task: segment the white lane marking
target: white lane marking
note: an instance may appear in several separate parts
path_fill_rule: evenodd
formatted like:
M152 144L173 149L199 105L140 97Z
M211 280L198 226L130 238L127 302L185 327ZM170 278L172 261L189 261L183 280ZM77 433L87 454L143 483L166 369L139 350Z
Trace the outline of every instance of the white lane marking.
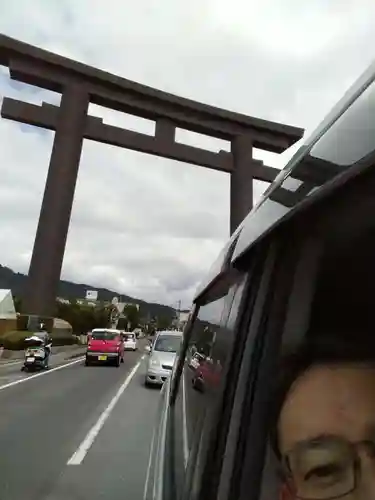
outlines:
M182 403L183 431L183 451L185 468L187 467L188 459L189 455L188 442L187 423L186 404L185 378L185 370L183 370L182 375Z
M97 421L88 433L78 448L68 461L66 465L80 465L84 459L89 450L106 421L123 393L128 386L141 364L145 356L142 356L141 358L133 368L126 378L109 404L102 413Z
M164 475L165 457L166 445L167 423L168 423L170 407L169 406L169 398L167 398L167 394L169 394L170 386L170 377L164 384L161 391L162 411L161 423L159 428L158 443L158 451L155 472L155 480L153 486L153 499L161 500L163 497L164 487Z
M73 361L48 370L48 371L41 372L31 376L27 377L8 383L4 385L0 386L0 391L7 388L23 383L42 376L47 375L56 371L70 366L77 363L81 362L85 358L83 357Z
M11 366L22 364L24 363L24 360L21 360L17 361L0 363L0 369L3 368L5 368ZM67 352L64 352L60 353L52 354L52 360L56 360L56 357L62 357L63 355L70 354Z
M144 489L143 500L146 500L149 487L150 474L151 470L153 456L155 444L156 432L156 427L155 425L153 432L150 449L149 461L148 464L146 474L145 484Z

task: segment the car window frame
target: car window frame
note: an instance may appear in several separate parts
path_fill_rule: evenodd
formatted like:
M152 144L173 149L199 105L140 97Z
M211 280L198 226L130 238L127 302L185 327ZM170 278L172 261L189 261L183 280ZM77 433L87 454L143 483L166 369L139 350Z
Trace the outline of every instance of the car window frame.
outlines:
M177 361L175 365L175 369L171 376L171 384L169 398L169 405L173 406L175 403L178 391L180 381L189 345L189 343L192 333L197 315L198 315L199 307L195 302L192 307L190 316L184 330L182 342L180 352Z
M254 380L245 379L243 375L243 363L255 365L253 361L255 344L254 339L250 340L251 336L256 337L256 332L259 327L265 302L267 298L269 290L269 286L274 272L277 246L275 242L266 241L251 250L262 249L265 253L265 257L259 282L253 287L250 279L248 289L243 301L243 313L239 320L238 328L241 335L239 342L238 347L242 352L241 358L236 360L238 365L231 381L232 387L232 402L230 416L227 431L223 445L223 452L224 458L222 462L216 487L215 496L218 500L228 500L231 494L233 470L233 464L235 463L238 443L238 427L240 423L242 410L242 396L247 392L252 392L253 388L251 386ZM252 295L254 301L251 308L245 312L246 305ZM242 260L241 267L245 268L249 267L249 257ZM246 361L247 357L251 359ZM252 369L254 372L254 365Z
M274 300L270 302L270 317L273 323L265 327L264 332L258 334L263 336L262 354L256 369L256 388L249 415L244 420L243 411L243 395L242 393L241 417L247 427L246 446L246 456L242 458L241 469L246 469L246 475L241 472L237 479L234 474L236 467L235 462L231 463L227 473L231 486L229 496L217 495L218 500L248 500L249 496L255 499L261 498L261 488L263 480L263 467L265 466L268 431L267 424L267 417L261 405L257 406L257 401L264 401L269 393L269 381L275 372L280 351L286 343L290 345L295 341L293 329L286 327L293 315L292 307L293 288L296 283L296 278L300 260L306 258L306 252L310 252L306 262L320 258L322 248L334 233L345 237L367 229L368 213L375 213L375 200L373 196L375 189L375 171L368 170L339 189L317 206L311 207L310 211L295 218L272 234L274 240L279 240L279 249L274 278L273 293ZM306 287L307 300L312 304L313 296L312 290ZM283 309L285 317L281 320L277 318L277 308ZM296 321L303 325L307 318L297 318ZM292 244L290 241L290 234L296 235L296 239ZM249 366L241 366L241 372L249 371ZM316 275L320 268L318 264L315 269ZM306 309L305 314L310 314L311 310ZM245 357L248 365L252 361ZM239 489L234 488L237 482ZM267 311L265 307L263 314Z
M202 483L202 490L199 498L216 498L220 480L223 471L224 453L228 452L226 447L229 436L230 426L236 385L239 373L239 366L244 355L242 347L245 339L244 334L244 325L246 325L246 319L254 310L256 300L259 290L259 286L269 267L270 263L267 247L262 244L251 252L251 256L247 265L241 270L243 278L234 292L230 310L227 319L227 326L233 312L236 312L232 327L234 338L230 360L223 376L225 383L221 404L221 411L216 426L216 432L214 448L211 452L211 458L207 462L204 479ZM234 307L236 295L239 291L240 298L236 310Z
M201 308L208 304L212 303L221 298L224 298L223 308L221 314L221 326L225 328L229 318L236 290L243 275L232 269L232 279L229 279L230 283L223 294L223 288L220 294L216 293L215 286L209 295L205 295L201 304L198 303ZM185 500L194 498L192 490L193 480L194 482L197 472L197 459L199 459L199 453L201 449L201 445L203 434L204 421L206 417L206 414L201 414L199 418L202 420L202 425L199 436L195 436L194 439L193 445L190 451L186 472L185 480L181 498ZM203 485L206 474L205 468L207 461L202 468L202 479L201 486L205 489ZM211 432L217 434L217 425L215 425L215 429L211 428ZM222 378L225 379L226 378L225 371ZM198 307L197 318L199 315L199 309ZM201 495L201 490L199 493L199 499Z
M234 393L228 391L228 384L232 385L233 375L229 375L235 370L238 359L238 355L242 355L240 347L242 341L239 337L239 327L242 333L243 318L246 313L245 309L249 309L249 282L261 280L266 268L269 264L267 259L268 253L268 248L262 244L252 252L252 264L249 270L247 266L245 271L231 268L230 272L233 277L224 293L217 295L214 290L200 299L192 311L191 321L186 327L183 347L176 372L180 378L187 354L187 350L197 316L201 307L216 300L221 296L226 298L221 317L226 319L221 323L225 328L231 316L236 295L239 291L240 296L237 306L235 318L231 329L234 337L228 364L223 374L224 386L221 393L220 404L223 411L214 423L214 427L210 429L214 437L214 449L208 450L203 470L199 493L198 497L194 496L191 488L194 474L196 473L196 461L204 431L189 454L189 466L186 473L182 498L212 498L208 494L217 489L218 484L215 475L220 475L222 460L216 460L217 450L224 448L226 434L223 441L222 424L227 421L227 430L229 430L229 425L231 409L228 405L228 397L233 397ZM174 404L177 392L175 386L172 390L170 402ZM254 300L257 295L257 287L253 286L251 295ZM212 468L211 461L215 462ZM254 279L258 273L258 279ZM255 299L251 305L254 306ZM175 426L172 421L171 426Z
M260 406L256 404L267 385L271 383L272 377L264 381L264 373L267 369L270 357L267 350L279 352L279 341L277 323L281 320L284 324L286 309L290 295L299 248L288 236L277 231L274 235L270 243L272 247L269 258L271 262L258 305L247 326L248 332L243 359L240 369L235 401L236 407L233 413L231 423L232 441L228 443L231 448L231 460L224 471L226 477L222 474L218 499L235 500L249 499L249 488L251 484L252 495L260 489L265 451L265 439L262 430L267 420L267 414L258 415ZM251 447L247 446L251 439ZM242 473L246 469L246 474Z

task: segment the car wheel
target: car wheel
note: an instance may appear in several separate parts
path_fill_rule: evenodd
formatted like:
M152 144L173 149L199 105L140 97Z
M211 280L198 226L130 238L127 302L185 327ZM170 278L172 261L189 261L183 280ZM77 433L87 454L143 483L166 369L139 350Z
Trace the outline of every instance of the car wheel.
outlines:
M88 359L86 357L85 362L85 366L89 366L89 364L90 364Z

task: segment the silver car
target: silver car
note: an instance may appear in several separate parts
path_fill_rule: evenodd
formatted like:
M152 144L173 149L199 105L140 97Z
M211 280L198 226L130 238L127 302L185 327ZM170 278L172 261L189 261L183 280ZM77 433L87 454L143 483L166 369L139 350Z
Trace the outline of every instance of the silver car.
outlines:
M165 380L170 376L176 356L182 341L182 332L178 331L163 331L156 334L155 338L150 350L150 355L148 360L145 381L145 386L154 385L162 385Z

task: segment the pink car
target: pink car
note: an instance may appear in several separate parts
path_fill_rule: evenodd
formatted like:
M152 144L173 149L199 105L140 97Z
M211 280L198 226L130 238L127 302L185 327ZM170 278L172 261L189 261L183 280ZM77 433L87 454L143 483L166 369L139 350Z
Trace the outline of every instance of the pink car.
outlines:
M124 346L122 336L120 331L113 329L95 329L90 333L88 335L88 340L85 365L87 366L95 362L113 363L115 366L119 367L120 363L124 362Z

